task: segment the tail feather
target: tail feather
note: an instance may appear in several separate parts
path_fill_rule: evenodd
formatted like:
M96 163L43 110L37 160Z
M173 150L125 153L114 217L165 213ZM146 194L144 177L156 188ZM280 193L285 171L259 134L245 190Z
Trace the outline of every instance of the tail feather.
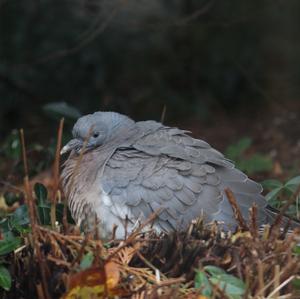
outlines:
M281 215L280 214L280 210L274 208L268 205L265 209L268 216L270 220L269 223L272 224L273 224L279 216L279 223L281 227L285 227L285 226L289 225L289 227L293 229L298 228L300 227L300 221L295 219L293 219L286 215L285 214Z

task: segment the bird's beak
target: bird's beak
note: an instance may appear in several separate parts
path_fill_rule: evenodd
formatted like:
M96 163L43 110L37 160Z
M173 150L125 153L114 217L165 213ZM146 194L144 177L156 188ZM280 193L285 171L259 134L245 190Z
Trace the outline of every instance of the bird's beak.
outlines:
M60 154L61 155L62 155L69 152L73 150L79 151L81 149L83 142L81 140L77 139L73 139L71 140L61 149Z

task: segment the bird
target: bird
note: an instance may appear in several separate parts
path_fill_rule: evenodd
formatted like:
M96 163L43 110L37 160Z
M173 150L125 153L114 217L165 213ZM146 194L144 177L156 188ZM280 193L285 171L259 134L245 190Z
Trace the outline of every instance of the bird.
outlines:
M80 117L76 122L72 130L73 138L61 149L61 154L70 154L63 165L61 176L63 190L67 197L69 209L76 223L87 231L98 228L102 238L110 238L114 234L116 238L123 238L157 211L157 215L152 224L153 229L158 232L167 233L186 229L192 221L201 215L206 223L215 222L221 223L225 230L233 229L237 226L232 207L229 202L225 191L228 187L235 196L240 211L245 221L249 220L249 209L255 204L257 208L257 217L259 224L267 224L272 218L266 199L262 194L262 186L249 178L246 174L236 168L233 162L228 159L220 152L201 139L192 138L191 132L174 127L170 127L153 120L135 121L127 116L116 112L100 111Z

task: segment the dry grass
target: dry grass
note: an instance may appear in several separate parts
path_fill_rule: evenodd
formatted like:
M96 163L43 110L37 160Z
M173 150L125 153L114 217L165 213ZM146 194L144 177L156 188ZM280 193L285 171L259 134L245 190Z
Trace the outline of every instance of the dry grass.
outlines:
M246 282L247 288L245 298L298 298L290 282L300 273L300 258L293 253L293 249L299 237L297 232L284 235L278 230L271 230L267 226L262 233L247 231L227 235L219 231L217 225L203 226L202 221L198 221L186 232L157 236L154 232L140 233L136 232L124 241L111 240L110 244L79 234L76 230L67 234L37 225L33 236L33 232L26 237L25 246L21 247L11 258L15 287L12 292L15 298L60 298L66 291L77 287L77 298L90 298L98 285L103 288L96 298L111 297L117 295L121 297L144 298L200 298L200 290L194 288L195 269L202 269L206 265L214 265L222 268ZM89 270L84 270L79 267L83 257L90 253L94 256L94 260ZM214 298L226 298L221 289L215 289ZM90 286L91 290L82 297L79 297L84 286ZM96 275L101 275L92 283L87 283ZM64 298L72 298L70 294Z

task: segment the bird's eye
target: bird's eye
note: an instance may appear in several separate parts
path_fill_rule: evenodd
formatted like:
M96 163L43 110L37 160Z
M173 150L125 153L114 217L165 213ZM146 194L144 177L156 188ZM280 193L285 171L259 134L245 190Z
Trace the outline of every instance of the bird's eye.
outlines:
M99 135L98 131L97 133L94 133L93 136L95 138L97 138Z

